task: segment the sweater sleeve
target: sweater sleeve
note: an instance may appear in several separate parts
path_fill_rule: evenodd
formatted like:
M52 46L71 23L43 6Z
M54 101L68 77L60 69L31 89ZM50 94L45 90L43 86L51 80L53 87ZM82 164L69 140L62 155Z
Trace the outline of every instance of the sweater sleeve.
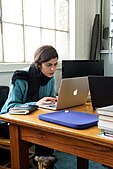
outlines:
M6 113L8 112L10 108L20 106L24 104L30 105L34 105L35 103L36 102L32 102L26 103L27 97L28 88L28 84L27 81L23 80L16 79L18 80L15 81L15 85L14 86L11 82L10 90L9 93L8 98L5 103L1 110L0 114L1 112L1 114Z

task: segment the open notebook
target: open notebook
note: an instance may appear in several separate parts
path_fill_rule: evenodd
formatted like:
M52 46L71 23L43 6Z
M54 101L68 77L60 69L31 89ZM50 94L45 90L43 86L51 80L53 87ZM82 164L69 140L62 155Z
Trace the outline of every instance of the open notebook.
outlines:
M57 110L66 108L71 107L77 106L86 103L89 90L88 77L75 77L77 78L72 78L62 79L61 81L60 88L59 92L58 99L57 103L53 104L54 103L47 104L43 104L39 105L39 107L53 110Z

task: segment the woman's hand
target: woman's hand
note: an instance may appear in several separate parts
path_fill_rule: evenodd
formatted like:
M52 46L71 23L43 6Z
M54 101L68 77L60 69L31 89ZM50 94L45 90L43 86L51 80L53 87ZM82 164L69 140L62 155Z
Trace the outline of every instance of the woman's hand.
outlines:
M44 104L48 104L55 103L57 100L57 98L51 97L45 97L36 102L36 105Z

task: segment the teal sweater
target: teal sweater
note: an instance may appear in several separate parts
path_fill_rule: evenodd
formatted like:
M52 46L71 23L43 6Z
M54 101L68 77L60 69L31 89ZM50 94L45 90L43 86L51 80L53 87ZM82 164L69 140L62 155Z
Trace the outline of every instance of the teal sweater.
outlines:
M8 112L10 108L22 105L23 104L31 105L35 105L36 102L26 102L27 98L28 88L28 82L25 80L23 80L17 79L15 83L15 84L14 86L11 82L8 98L5 103L1 110L0 114L3 114ZM55 97L54 79L54 77L44 86L40 86L39 91L39 99L40 99L44 97L51 96L51 97Z

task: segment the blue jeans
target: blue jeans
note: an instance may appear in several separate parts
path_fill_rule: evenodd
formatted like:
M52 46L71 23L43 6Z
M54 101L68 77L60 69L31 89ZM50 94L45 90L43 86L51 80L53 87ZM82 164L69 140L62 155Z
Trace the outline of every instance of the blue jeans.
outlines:
M35 145L35 155L40 156L50 156L54 153L54 149L49 148L44 146L39 145Z

